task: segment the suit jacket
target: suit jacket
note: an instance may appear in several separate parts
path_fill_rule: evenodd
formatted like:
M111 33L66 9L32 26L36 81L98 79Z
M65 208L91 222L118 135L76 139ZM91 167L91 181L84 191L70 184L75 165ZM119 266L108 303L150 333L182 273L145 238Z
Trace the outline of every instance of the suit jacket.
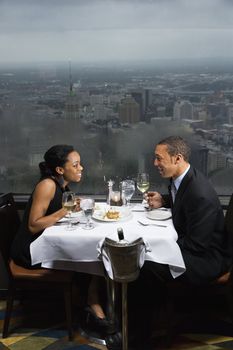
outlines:
M172 201L171 194L163 197L167 206L172 207L173 223L178 234L178 238L177 242L180 247L186 267L185 277L191 284L201 284L210 282L229 269L231 262L231 248L230 243L224 228L224 215L217 195L209 181L204 175L194 168L191 167L182 181L176 195L174 205Z

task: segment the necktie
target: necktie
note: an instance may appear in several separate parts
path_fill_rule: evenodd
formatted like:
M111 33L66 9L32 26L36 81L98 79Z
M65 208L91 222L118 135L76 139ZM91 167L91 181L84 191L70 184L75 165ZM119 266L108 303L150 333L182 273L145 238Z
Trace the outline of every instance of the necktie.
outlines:
M177 192L177 190L174 184L174 182L172 182L171 185L171 193L173 202L174 204L176 194Z

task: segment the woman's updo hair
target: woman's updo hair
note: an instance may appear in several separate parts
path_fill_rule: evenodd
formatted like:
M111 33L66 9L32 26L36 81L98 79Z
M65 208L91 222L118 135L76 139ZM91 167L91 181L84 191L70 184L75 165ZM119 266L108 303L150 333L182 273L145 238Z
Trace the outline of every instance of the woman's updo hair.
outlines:
M71 152L75 151L74 150L73 146L67 145L54 145L56 146L52 146L49 150L47 150L44 156L44 162L39 163L40 172L41 174L41 178L47 177L50 176L57 176L56 167L64 167L64 166L67 161L68 156Z

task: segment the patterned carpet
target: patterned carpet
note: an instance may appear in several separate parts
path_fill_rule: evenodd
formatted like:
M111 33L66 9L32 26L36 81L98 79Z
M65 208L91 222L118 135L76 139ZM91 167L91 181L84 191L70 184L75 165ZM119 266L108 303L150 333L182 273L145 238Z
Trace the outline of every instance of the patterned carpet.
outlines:
M70 343L67 338L67 333L64 325L62 322L64 315L62 311L58 313L57 309L54 305L40 306L42 305L33 306L26 304L22 305L15 302L14 309L14 313L11 321L10 334L7 339L0 339L0 350L79 350L91 350L98 349L107 350L105 346L95 344L82 337L77 326L75 330L74 340ZM226 321L198 323L199 327L195 330L194 326L195 322L190 320L190 324L186 323L186 327L185 333L175 336L171 350L202 350L233 349L233 328L231 323ZM155 349L161 350L165 349L165 338L160 331L154 339ZM3 319L4 315L5 301L0 301L0 330L2 330ZM192 333L188 332L191 323Z

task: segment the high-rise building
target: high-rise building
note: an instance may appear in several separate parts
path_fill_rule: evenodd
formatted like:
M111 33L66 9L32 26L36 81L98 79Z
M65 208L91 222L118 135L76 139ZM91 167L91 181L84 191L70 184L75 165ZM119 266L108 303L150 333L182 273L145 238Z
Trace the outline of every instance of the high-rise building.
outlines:
M179 100L175 102L173 109L173 119L176 120L180 120L181 118L180 108L181 102L180 100Z
M227 107L228 123L232 125L233 123L233 104L228 104Z
M122 124L126 124L126 123L130 124L134 124L139 122L140 120L140 107L139 105L131 95L125 95L127 96L123 99L119 108L119 119Z
M193 106L191 102L185 100L181 102L181 109L180 111L181 115L181 119L193 119Z
M177 120L186 119L193 119L193 107L192 103L186 100L181 100L183 101L179 101L175 102L173 112L173 119Z
M144 91L142 90L138 90L140 91L133 91L132 90L131 95L138 104L139 105L140 117L140 121L142 121L146 118L144 118L145 112L145 108Z
M208 174L218 169L222 169L226 167L227 161L227 155L222 153L221 151L217 149L216 150L212 149L214 150L209 150L208 157Z
M146 88L144 92L145 94L145 112L147 111L151 104L152 100L152 92L151 90L147 88L147 90Z
M146 112L147 112L149 107L151 104L152 94L150 89L144 89L140 88L138 89L133 89L130 91L131 95L139 105L140 107L140 121L145 121Z

